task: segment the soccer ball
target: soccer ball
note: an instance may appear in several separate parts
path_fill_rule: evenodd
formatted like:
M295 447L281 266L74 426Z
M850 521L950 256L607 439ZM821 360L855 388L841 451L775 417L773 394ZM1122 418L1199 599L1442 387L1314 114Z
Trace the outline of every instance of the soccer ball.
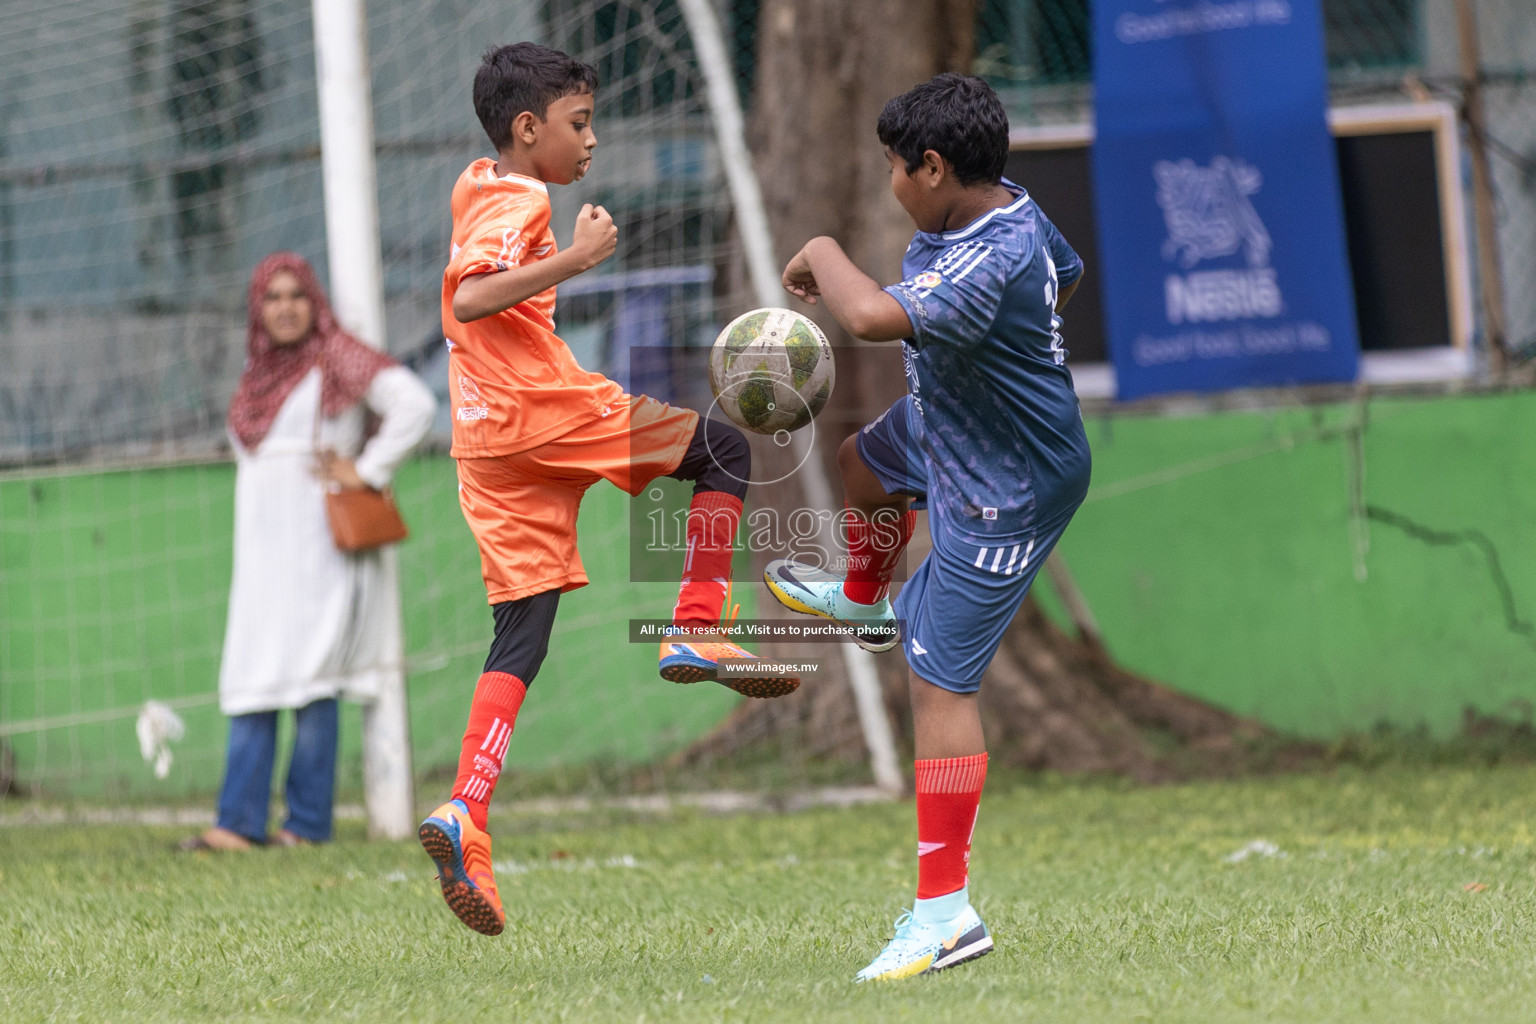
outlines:
M758 433L772 435L805 427L827 404L835 383L834 355L826 338L815 322L789 309L764 307L741 315L724 328L715 340L709 359L710 383L718 406L739 426Z

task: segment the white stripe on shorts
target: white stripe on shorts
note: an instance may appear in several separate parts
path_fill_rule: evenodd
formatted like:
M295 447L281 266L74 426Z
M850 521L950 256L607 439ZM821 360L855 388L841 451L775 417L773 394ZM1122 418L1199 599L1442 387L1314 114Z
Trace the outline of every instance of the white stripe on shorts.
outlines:
M1012 575L1020 546L1016 543L1011 550L1008 563L1004 573L1006 575Z
M980 547L973 566L977 568L983 568L992 573L998 573L1001 569L1002 575L1012 575L1016 571L1021 573L1028 567L1036 541L1035 538L1030 538L1024 546L1023 557L1019 558L1020 544L1014 544L1008 554L1006 565L1002 564L1003 548ZM986 557L989 551L994 554L990 565L986 565Z

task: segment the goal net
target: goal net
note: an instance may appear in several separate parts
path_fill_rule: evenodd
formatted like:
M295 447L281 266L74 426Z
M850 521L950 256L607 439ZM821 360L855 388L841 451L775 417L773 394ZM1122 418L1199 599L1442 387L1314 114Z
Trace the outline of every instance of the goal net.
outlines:
M244 358L245 287L250 270L268 251L296 249L327 279L311 0L17 0L0 27L0 353L0 727L5 788L42 801L162 802L209 797L221 779L227 723L217 708L217 679L230 579L234 476L223 418ZM562 48L598 67L597 160L585 181L554 192L555 235L565 243L582 202L605 204L620 225L620 251L599 269L560 287L559 331L581 361L641 390L708 406L708 391L683 350L703 351L723 324L749 306L732 233L733 213L686 23L674 0L495 5L372 0L367 5L389 350L437 389L442 407L429 445L401 471L395 489L413 536L400 550L411 739L423 800L450 780L472 691L492 635L475 545L459 511L451 459L439 297L449 238L448 191L463 166L490 151L470 103L470 79L486 46L528 38ZM590 491L579 526L591 586L563 597L550 655L525 708L507 762L535 791L632 789L669 779L665 761L723 721L740 699L720 687L678 687L657 677L655 645L627 642L630 617L666 617L676 594L676 573L635 572L629 540L637 509L615 488ZM136 727L148 701L166 704L185 726L163 779L145 759ZM781 748L725 784L797 786L807 779L800 752ZM719 9L743 89L750 76L750 47L732 44L756 13L754 2ZM341 796L360 787L359 715L343 713ZM685 485L663 480L664 507L687 501ZM753 615L753 587L741 586L734 599Z
M298 250L328 279L311 0L9 0L0 30L0 791L42 802L205 802L220 783L227 726L215 692L230 580L234 477L223 418L244 358L244 295L249 270L271 250ZM600 78L593 173L554 194L555 234L564 244L582 202L605 204L620 225L620 249L608 263L560 287L559 330L581 361L643 391L707 406L699 352L754 299L699 55L680 0L556 0L502 5L449 0L367 0L388 348L438 390L442 409L430 443L401 472L395 487L413 536L400 550L411 742L422 797L439 792L453 770L467 707L492 632L473 541L459 511L448 442L445 357L437 311L449 237L448 190L466 163L490 152L470 105L470 78L487 46L526 38L564 49L597 66ZM804 786L829 778L868 781L860 763L824 769L819 752L862 748L858 729L812 750L785 734L755 758L690 779L673 772L676 756L728 718L740 700L720 687L677 687L656 677L654 645L628 642L628 619L666 616L677 590L670 559L635 561L633 535L655 509L601 486L586 496L579 531L592 586L564 597L551 648L507 756L516 792L608 792L660 785ZM975 70L998 86L1016 126L1089 117L1086 1L983 0L977 6ZM1397 89L1405 68L1422 65L1408 3L1335 0L1325 3L1335 90ZM712 0L737 96L749 103L760 0ZM145 758L136 727L149 701L166 705L185 726L163 778ZM1515 145L1530 135L1526 76L1491 93L1494 135ZM359 713L343 711L342 799L360 789ZM1529 215L1505 225L1506 266L1529 250ZM1511 298L1514 337L1529 338L1536 315L1520 295ZM1514 165L1500 156L1501 193L1526 212ZM687 488L667 481L659 505L675 512ZM737 587L742 617L752 617L757 587Z

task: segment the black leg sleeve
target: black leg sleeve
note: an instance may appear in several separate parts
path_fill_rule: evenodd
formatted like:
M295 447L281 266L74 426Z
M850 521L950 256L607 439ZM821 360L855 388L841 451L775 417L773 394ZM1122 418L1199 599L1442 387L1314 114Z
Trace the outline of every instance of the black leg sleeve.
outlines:
M500 603L491 607L495 623L495 636L484 668L484 672L503 672L517 677L526 687L530 686L545 659L560 594L557 589L513 601Z
M669 476L677 479L695 481L694 493L713 490L731 494L739 499L745 496L751 476L751 450L745 437L735 426L723 421L701 417L686 453L679 465Z

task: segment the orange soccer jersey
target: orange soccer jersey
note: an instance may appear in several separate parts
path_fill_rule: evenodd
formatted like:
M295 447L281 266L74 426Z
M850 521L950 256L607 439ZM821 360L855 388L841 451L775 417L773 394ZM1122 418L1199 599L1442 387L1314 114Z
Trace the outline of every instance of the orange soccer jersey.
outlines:
M452 255L442 283L442 325L449 344L449 389L453 410L453 457L474 458L511 454L529 450L599 416L622 398L622 388L614 381L581 368L566 345L554 333L555 288L551 288L503 312L464 325L452 313L453 298L462 279L475 274L500 271L547 258L558 250L549 224L550 206L545 183L516 173L497 177L493 158L478 159L458 179L452 193Z
M496 177L493 159L475 160L460 177L453 190L453 252L444 279L441 319L450 345L450 392L454 411L452 455L458 460L461 506L479 546L489 602L494 604L584 585L588 581L575 543L580 497L596 480L607 479L631 494L678 466L695 432L698 414L641 396L628 396L617 382L582 369L554 331L554 287L503 312L463 325L454 318L451 306L460 281L471 274L498 272L555 254L546 184L536 179L514 174Z

